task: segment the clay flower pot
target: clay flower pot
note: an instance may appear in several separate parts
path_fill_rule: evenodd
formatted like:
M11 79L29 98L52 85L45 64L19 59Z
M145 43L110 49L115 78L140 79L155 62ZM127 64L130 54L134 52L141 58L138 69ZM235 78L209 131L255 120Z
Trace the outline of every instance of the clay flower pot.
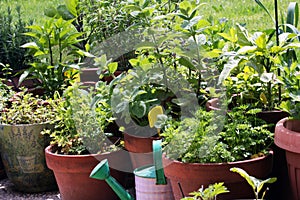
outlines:
M156 140L160 138L156 137L143 137L130 134L126 133L124 133L124 144L125 148L129 153L131 159L133 170L140 167L153 164L152 144L153 140Z
M237 199L242 198L254 198L252 188L248 184L242 177L237 174L231 172L230 168L234 167L238 167L243 169L253 176L260 178L264 178L268 177L272 170L272 163L273 153L271 150L268 155L249 160L226 163L184 163L174 160L168 159L163 153L163 161L165 176L169 179L171 183L174 196L176 200L180 200L183 196L183 195L188 196L190 192L197 191L203 185L204 188L211 184L219 182L223 182L230 192L218 196L218 199L227 200Z
M298 173L300 169L300 120L291 120L287 118L285 118L281 120L276 124L274 141L277 146L285 150L288 167L288 169L290 184L292 191L293 195L293 199L300 199L300 177Z
M54 146L48 146L45 150L46 160L48 167L53 170L59 189L61 196L62 200L81 200L85 199L92 200L104 199L111 200L118 200L118 197L105 181L94 179L89 177L90 173L99 162L104 159L108 159L108 161L112 166L116 161L120 162L120 159L125 159L123 153L125 151L118 151L110 153L99 154L81 155L63 155L52 153ZM111 168L110 171L112 176L122 185L126 184L127 173L119 171L115 169ZM126 164L126 159L122 163Z

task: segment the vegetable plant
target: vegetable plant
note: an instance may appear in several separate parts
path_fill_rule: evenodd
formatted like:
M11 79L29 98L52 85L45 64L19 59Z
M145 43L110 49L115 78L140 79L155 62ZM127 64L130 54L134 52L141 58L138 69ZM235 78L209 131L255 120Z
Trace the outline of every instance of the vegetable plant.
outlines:
M269 178L264 180L261 180L249 175L246 171L240 168L234 167L235 168L231 168L230 171L237 173L243 177L248 183L252 188L255 195L255 199L258 200L260 199L263 200L264 197L266 193L267 189L262 193L261 197L259 197L260 194L264 188L264 185L268 183L273 183L278 179L274 177L273 178Z

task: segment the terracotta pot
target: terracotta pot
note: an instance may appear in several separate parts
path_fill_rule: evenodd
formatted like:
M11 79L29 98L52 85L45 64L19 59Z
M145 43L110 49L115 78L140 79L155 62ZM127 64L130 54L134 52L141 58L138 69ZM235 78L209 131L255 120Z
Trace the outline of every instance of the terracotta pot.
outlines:
M300 166L300 120L290 120L287 118L285 118L281 120L276 124L274 141L277 146L285 150L286 154L290 184L292 191L293 195L293 199L296 200L300 199L300 178L299 174Z
M154 139L155 140L160 139L157 137L142 137L126 133L124 133L124 144L125 148L129 153L131 160L133 169L134 169L147 165L153 165L152 143Z
M206 187L210 184L220 182L224 182L224 184L228 189L231 193L222 194L218 196L218 199L226 200L230 200L240 198L254 198L252 189L244 179L239 175L230 171L230 168L234 167L238 167L243 169L253 176L260 178L266 178L271 173L272 169L272 163L273 153L272 151L266 156L248 160L226 163L184 163L166 158L165 154L163 154L163 161L165 176L170 179L175 199L178 200L183 197L182 192L186 197L191 192L198 190L202 185Z
M61 155L52 153L54 146L48 146L45 150L46 160L48 167L53 170L59 189L62 200L81 200L85 199L92 200L104 199L111 200L116 200L120 199L117 196L105 181L90 178L89 176L94 167L103 159L108 159L109 165L114 166L121 163L126 165L126 159L123 163L120 159L124 158L123 151L118 151L110 153L99 154L83 155ZM111 175L122 185L126 184L127 173L116 170L114 168L110 168Z
M52 190L57 189L57 187L54 176L52 171L47 168L45 160L44 148L49 145L49 137L41 135L40 133L43 129L51 127L50 125L46 124L28 124L23 125L0 125L0 140L1 154L6 173L10 181L15 185L16 189L25 192L39 192Z

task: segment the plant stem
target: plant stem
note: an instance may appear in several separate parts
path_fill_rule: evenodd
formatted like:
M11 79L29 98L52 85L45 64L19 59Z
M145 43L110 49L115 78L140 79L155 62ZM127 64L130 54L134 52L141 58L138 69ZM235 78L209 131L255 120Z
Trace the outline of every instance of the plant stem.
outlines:
M279 45L279 27L278 23L279 25L278 18L278 5L277 0L274 0L275 10L275 23L276 39L276 43L278 47ZM281 86L279 83L278 87L278 91L279 103L281 100ZM277 71L277 75L279 76L281 75L280 68L278 68Z

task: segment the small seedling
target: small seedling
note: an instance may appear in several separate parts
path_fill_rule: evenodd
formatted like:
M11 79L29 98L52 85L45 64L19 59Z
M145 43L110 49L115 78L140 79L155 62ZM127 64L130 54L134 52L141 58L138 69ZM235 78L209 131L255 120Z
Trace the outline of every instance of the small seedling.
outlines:
M223 184L225 183L221 182L219 183L217 183L209 185L208 187L204 189L203 186L197 191L191 193L189 194L194 196L192 197L186 197L180 200L215 200L217 199L217 195L224 193L230 192L227 189Z
M257 200L259 199L263 200L264 197L268 188L265 189L265 192L264 190L260 199L259 196L259 195L263 188L264 184L269 183L274 183L277 179L276 177L270 178L263 180L259 179L249 175L246 171L240 168L234 167L235 168L231 168L230 171L235 172L241 175L248 183L252 188L255 195L255 199Z

